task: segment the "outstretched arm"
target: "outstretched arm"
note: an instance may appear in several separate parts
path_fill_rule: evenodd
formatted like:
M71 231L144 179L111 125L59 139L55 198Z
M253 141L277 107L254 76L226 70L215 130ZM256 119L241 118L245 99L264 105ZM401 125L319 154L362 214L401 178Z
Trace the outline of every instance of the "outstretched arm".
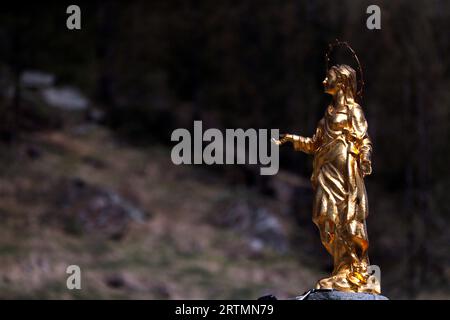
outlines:
M275 140L276 144L280 145L287 142L291 142L293 145L295 150L304 152L308 154L313 154L318 148L321 141L322 135L322 121L321 121L313 137L306 137L290 134L282 134L280 140Z

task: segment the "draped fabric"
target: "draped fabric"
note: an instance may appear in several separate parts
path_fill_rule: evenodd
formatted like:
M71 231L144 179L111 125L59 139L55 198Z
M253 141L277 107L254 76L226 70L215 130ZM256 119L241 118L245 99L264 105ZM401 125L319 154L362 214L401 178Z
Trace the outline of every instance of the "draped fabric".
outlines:
M334 106L329 106L318 126L314 135L310 138L294 136L294 149L314 155L313 172L311 179L314 191L313 221L319 228L323 245L334 258L334 266L333 275L348 272L355 267L365 271L369 263L367 254L368 242L365 220L368 214L368 205L367 196L360 164L362 159L370 160L372 148L370 139L367 132L367 123L362 110L358 104L353 103L335 111Z

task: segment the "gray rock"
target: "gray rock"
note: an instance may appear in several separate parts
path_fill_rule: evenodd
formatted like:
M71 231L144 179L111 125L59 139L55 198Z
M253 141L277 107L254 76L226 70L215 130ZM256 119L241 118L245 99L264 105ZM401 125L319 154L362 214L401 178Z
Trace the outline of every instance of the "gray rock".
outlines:
M66 110L82 110L86 109L89 105L89 101L77 88L73 87L66 86L61 88L53 88L55 87L47 88L42 90L42 94L45 102L49 105L58 108Z
M28 88L34 88L38 89L45 88L53 86L55 80L55 76L51 74L39 71L31 70L27 71L24 71L21 75L20 82L23 87Z
M387 297L380 295L365 293L361 293L345 292L334 290L310 290L303 295L295 298L295 300L389 300Z
M62 224L65 230L72 233L94 234L100 236L105 236L114 239L120 239L126 233L128 225L133 221L137 222L141 222L149 215L116 193L110 190L104 189L98 186L89 184L81 179L76 178L72 180L64 179L54 187L57 189L56 194L54 214L49 214L49 218L58 223Z
M288 241L280 220L275 213L264 207L260 207L245 201L238 201L227 208L224 213L218 217L215 221L218 225L231 228L238 232L247 235L249 247L253 252L259 252L265 248L270 248L280 253L285 253L288 249Z

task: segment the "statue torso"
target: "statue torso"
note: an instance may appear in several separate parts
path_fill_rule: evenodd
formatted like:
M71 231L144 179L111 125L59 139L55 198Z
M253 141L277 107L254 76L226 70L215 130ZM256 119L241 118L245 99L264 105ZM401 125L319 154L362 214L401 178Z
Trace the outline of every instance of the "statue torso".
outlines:
M348 107L346 106L337 106L329 105L326 111L324 119L325 125L325 131L329 137L333 139L338 136L342 135L344 130L348 130L349 126L349 122Z

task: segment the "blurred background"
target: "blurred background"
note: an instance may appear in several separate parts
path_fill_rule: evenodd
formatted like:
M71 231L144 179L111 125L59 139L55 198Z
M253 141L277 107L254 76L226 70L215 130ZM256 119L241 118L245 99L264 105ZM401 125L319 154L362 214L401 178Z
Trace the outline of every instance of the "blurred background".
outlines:
M170 159L172 129L181 127L192 130L194 120L202 120L204 128L278 128L282 131L311 136L329 101L322 88L327 45L336 38L350 42L363 64L365 81L363 105L374 147L372 175L366 178L370 207L368 222L371 263L380 266L383 294L392 299L450 299L449 200L450 41L450 2L442 0L416 1L316 1L184 1L77 1L81 9L81 30L66 29L66 7L72 3L66 1L2 4L0 18L0 298L68 299L72 298L175 299L255 299L268 293L284 298L302 294L332 270L332 262L320 242L318 233L311 220L312 192L309 181L313 158L284 146L280 149L281 169L276 176L260 176L256 166L174 166ZM79 264L82 274L82 290L70 290L66 286L66 266ZM381 7L381 30L366 29L366 7L374 3ZM348 53L339 51L333 61L355 65Z

